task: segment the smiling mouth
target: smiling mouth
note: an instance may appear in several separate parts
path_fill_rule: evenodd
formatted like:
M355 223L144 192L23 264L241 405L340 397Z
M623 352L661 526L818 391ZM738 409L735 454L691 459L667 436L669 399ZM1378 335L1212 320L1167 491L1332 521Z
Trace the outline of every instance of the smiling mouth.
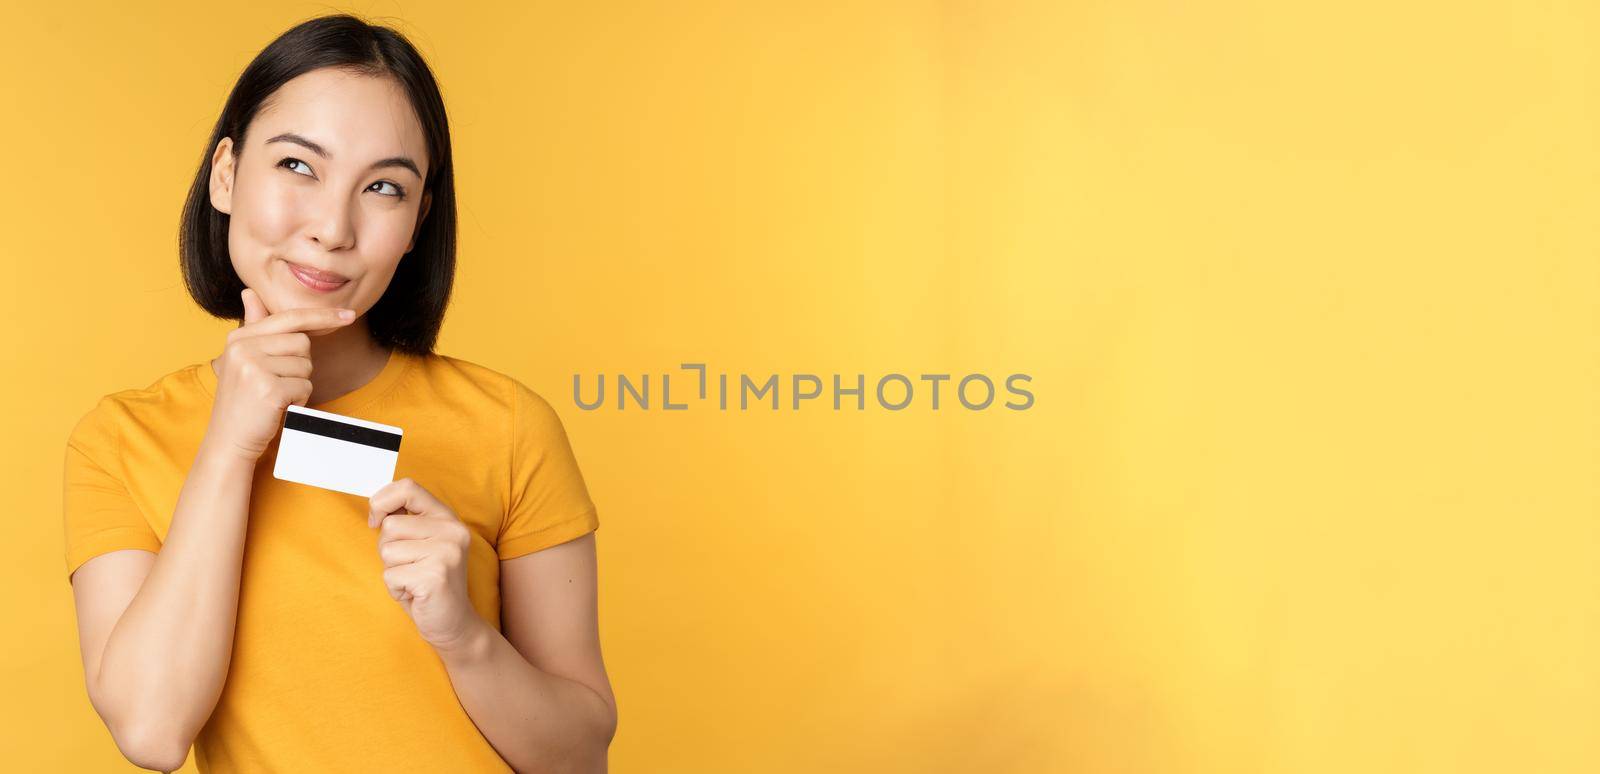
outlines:
M345 277L336 273L324 271L291 262L286 261L292 274L306 287L319 292L328 292L344 286L349 280Z

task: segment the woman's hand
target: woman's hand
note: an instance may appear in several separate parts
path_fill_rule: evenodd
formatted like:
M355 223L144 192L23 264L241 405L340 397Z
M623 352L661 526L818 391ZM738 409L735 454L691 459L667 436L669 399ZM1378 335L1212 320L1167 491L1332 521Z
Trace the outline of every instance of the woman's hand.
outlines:
M472 607L468 592L466 566L471 540L470 530L447 506L410 478L402 478L379 489L369 500L369 526L379 526L378 551L386 569L382 575L390 593L410 615L423 639L442 652L464 646L484 621Z
M254 290L246 287L241 294L246 315L240 327L229 332L224 350L217 359L217 393L207 431L207 440L225 452L236 453L254 461L262 455L277 434L287 407L292 404L304 406L312 391L309 336L326 334L352 322L355 312L333 308L301 308L270 314Z

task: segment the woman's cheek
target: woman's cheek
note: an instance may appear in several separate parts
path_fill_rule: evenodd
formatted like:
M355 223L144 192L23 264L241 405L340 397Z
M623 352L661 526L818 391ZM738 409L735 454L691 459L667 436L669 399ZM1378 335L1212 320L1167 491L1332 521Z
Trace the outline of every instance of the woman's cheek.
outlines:
M263 188L240 190L235 199L234 212L230 219L230 246L236 256L251 256L251 261L264 262L278 246L284 244L292 233L298 204L294 193L277 186L269 185Z
M297 192L282 186L273 186L263 192L258 204L254 209L251 230L252 236L263 245L272 246L283 244L292 236L299 212L303 205Z
M411 236L415 222L415 215L411 208L393 207L391 211L383 213L381 217L373 219L382 226L377 230L373 244L376 248L376 255L393 256L393 263L398 263L399 256L403 254Z
M364 243L368 249L363 251L374 259L367 266L368 272L375 275L392 274L403 255L411 236L412 222L406 218L398 217L391 213L385 213L380 217L374 217L371 222L371 227L364 232Z

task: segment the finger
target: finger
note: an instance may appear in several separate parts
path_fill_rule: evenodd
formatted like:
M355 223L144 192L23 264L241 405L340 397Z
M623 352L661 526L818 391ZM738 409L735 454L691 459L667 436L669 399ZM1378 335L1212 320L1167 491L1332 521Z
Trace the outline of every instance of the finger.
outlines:
M241 340L261 353L270 356L294 356L310 358L310 340L305 332L292 332L261 336L248 336Z
M394 567L389 567L384 570L382 576L386 587L391 598L402 602L412 599L411 589L415 582L414 574L410 571L411 565L399 565Z
M432 551L436 549L437 545L431 541L424 539L400 539L380 542L378 548L380 557L386 567L390 567L412 563L428 557Z
M333 328L309 329L304 332L311 336L321 336L329 334L338 329L337 327Z
M304 378L308 378L312 375L313 365L310 357L290 355L292 356L269 356L265 358L266 367L273 373L280 376Z
M313 383L308 379L296 377L277 377L283 386L284 392L290 399L291 404L305 407L313 390Z
M414 514L441 515L449 514L453 519L453 513L439 500L409 477L387 483L369 498L369 523L376 524L373 520L404 508L408 512Z
M346 309L317 307L285 310L248 325L248 336L300 331L313 332L324 332L347 325L355 319L355 311ZM348 318L340 315L349 314Z
M407 514L388 514L369 520L369 526L375 526L379 529L378 544L394 540L427 539L435 536L439 520L424 516Z
M241 296L244 306L244 318L243 323L247 325L264 319L269 315L264 304L257 293L252 289L247 287L241 291Z
M391 596L400 601L425 599L438 584L439 571L429 565L414 562L390 567L384 570L383 578Z
M351 319L347 321L340 320L340 324L331 327L317 328L313 329L309 328L304 331L312 336L319 336L331 333L344 327L350 322L354 322L358 315L352 312Z

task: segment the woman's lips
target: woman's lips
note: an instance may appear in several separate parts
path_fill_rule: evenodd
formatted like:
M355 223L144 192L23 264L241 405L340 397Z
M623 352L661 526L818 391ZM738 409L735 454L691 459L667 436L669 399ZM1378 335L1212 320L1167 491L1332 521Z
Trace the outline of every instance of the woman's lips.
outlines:
M328 292L338 289L348 282L348 279L335 273L322 271L290 262L286 262L294 275L303 285L317 292Z

